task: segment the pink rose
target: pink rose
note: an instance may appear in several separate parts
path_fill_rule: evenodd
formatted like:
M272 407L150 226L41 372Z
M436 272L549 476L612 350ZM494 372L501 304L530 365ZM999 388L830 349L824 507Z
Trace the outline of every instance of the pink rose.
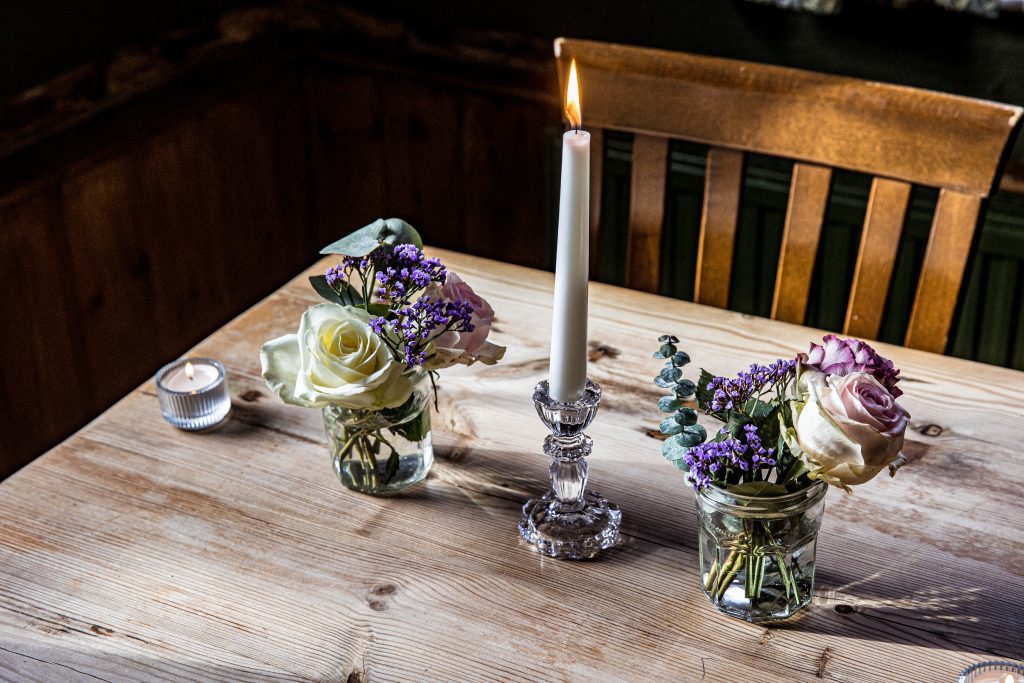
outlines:
M471 286L452 271L448 271L444 285L439 286L434 283L424 294L445 301L462 301L468 303L472 310L471 324L474 329L467 331L447 331L432 340L434 346L433 353L427 360L425 367L429 370L434 370L460 363L468 365L476 361L489 365L494 364L503 357L506 348L487 342L494 316L494 311L487 301L474 292Z
M470 332L453 333L459 336L452 347L472 352L476 351L487 339L494 316L494 312L488 302L474 292L470 285L461 279L456 273L449 271L444 284L440 289L440 296L447 301L455 301L460 300L470 304L473 312L471 322L474 329Z
M823 346L811 343L809 353L797 355L799 372L806 368L812 368L826 375L846 375L856 372L868 372L876 379L896 398L902 395L902 391L896 387L899 377L899 372L890 360L880 356L869 344L857 339L841 339L833 334L825 335Z
M845 487L866 482L883 469L899 460L909 416L885 387L868 372L855 372L845 375L832 375L822 382L809 383L809 397L795 418L796 445L811 468L811 476Z

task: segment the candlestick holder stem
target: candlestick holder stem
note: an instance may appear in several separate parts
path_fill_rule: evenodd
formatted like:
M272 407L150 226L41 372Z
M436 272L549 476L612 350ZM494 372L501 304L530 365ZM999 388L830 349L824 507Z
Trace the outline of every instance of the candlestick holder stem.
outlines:
M591 453L593 441L583 432L596 415L601 396L601 387L588 379L583 393L577 400L570 402L555 401L550 395L547 380L536 384L533 398L539 417L553 433L545 438L544 451L553 460L550 468L551 490L542 497L532 499L525 504L519 526L520 536L543 554L559 559L583 559L592 557L602 550L617 545L620 541L619 530L621 515L620 509L596 492L586 492L588 473L587 457Z

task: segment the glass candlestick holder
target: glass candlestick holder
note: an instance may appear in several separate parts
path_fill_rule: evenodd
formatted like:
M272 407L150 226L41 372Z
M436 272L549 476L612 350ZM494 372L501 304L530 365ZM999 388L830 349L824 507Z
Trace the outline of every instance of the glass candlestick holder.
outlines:
M156 375L156 384L161 413L165 420L173 426L186 431L197 431L211 428L224 420L230 411L231 403L224 366L218 361L208 358L189 358L175 361L163 367Z
M559 402L550 397L548 382L542 381L536 385L533 398L539 417L553 433L545 438L544 452L553 459L550 469L551 490L541 497L532 499L524 505L519 527L521 537L546 556L562 559L583 559L592 557L602 550L618 545L621 516L620 509L596 492L586 490L588 471L587 457L592 451L592 439L583 433L596 415L601 396L601 387L588 379L582 396L573 402Z

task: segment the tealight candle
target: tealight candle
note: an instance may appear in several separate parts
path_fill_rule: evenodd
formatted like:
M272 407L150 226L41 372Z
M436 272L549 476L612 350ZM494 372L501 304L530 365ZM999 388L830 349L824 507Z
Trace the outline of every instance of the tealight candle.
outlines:
M156 382L161 412L166 421L177 428L189 431L203 430L219 423L229 414L231 404L224 366L216 360L205 358L192 358L175 361L165 366L157 373Z
M976 664L969 667L962 672L958 679L958 683L1024 683L1024 665L1006 661L990 661Z

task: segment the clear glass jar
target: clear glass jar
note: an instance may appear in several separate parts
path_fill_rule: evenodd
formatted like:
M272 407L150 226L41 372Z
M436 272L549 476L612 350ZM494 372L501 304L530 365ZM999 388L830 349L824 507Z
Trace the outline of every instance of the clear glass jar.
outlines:
M796 493L775 497L753 497L734 494L713 485L697 492L696 500L699 523L699 547L702 588L714 605L725 614L751 622L764 622L784 620L811 603L815 564L816 540L824 509L824 497L829 486L819 481Z
M429 400L431 386L426 371L418 369L408 374L414 385L412 395L404 404L396 408L376 411L348 409L330 405L322 410L334 470L341 482L350 489L373 495L386 495L398 492L425 479L433 463L430 405Z

